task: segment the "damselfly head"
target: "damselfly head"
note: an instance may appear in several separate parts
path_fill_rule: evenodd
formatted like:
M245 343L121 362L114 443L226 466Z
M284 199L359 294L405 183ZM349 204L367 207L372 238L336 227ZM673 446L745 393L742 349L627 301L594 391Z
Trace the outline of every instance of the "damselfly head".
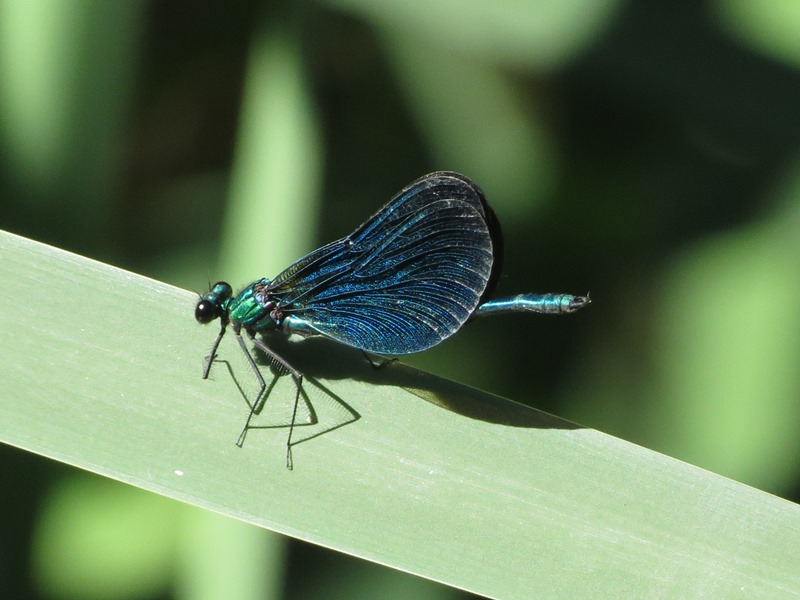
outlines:
M196 306L195 313L195 317L198 322L202 324L206 324L221 316L226 311L227 305L232 296L233 291L230 285L225 282L218 282L213 285L209 291L201 296Z

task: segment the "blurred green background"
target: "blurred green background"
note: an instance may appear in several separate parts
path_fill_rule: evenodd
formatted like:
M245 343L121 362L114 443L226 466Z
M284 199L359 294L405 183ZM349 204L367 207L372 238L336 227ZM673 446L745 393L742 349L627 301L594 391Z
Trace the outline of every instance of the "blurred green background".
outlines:
M276 273L312 248L348 233L407 183L429 170L459 170L480 183L504 226L507 261L499 293L562 291L593 294L592 308L569 318L498 318L474 323L450 341L406 362L513 399L534 388L545 410L796 501L800 498L800 6L795 0L693 2L597 0L497 0L336 0L328 2L195 4L117 0L1 0L0 5L0 228L197 291L220 278L238 285ZM12 598L459 598L464 593L298 543L2 446L0 513L0 588ZM13 301L14 281L5 281L6 302Z

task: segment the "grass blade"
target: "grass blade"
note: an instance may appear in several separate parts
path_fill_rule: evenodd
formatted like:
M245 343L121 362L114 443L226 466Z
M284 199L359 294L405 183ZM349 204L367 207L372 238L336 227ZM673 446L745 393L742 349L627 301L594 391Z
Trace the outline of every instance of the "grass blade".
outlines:
M0 439L6 443L173 498L458 587L499 598L702 597L796 598L800 592L800 506L625 442L400 365L374 372L356 352L312 340L279 346L309 376L308 395L319 424L302 430L309 440L295 447L295 471L284 469L285 428L251 431L243 450L233 445L247 411L236 381L245 394L253 390L232 339L221 347L235 380L221 362L208 382L200 378L202 360L215 332L192 321L195 297L188 292L9 234L1 234L0 251L6 290L14 290L0 309L3 342L0 348ZM262 418L280 423L288 417L291 382L279 381Z

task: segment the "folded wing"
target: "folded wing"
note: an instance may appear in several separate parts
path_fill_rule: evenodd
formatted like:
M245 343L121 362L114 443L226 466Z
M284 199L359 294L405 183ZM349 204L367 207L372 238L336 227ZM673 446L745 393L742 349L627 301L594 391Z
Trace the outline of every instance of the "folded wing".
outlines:
M489 224L491 215L479 188L468 179L455 173L440 172L428 175L410 184L349 236L316 250L282 272L270 284L270 294L279 299L281 310L319 333L345 344L378 354L398 355L424 350L438 343L458 330L474 311L490 280L493 261L493 242Z

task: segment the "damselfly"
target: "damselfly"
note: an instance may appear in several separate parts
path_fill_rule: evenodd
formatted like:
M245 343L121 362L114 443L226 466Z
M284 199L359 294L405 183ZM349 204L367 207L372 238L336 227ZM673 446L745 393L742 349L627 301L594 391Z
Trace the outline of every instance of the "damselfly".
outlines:
M256 335L271 332L325 337L374 355L395 356L424 351L452 335L471 319L486 315L514 312L557 314L571 313L591 303L589 297L566 294L522 294L507 298L489 300L501 272L503 247L501 229L480 188L468 178L455 172L435 172L414 181L348 236L317 249L294 263L273 279L258 279L236 294L227 282L218 282L196 303L195 318L204 325L219 317L221 328L204 365L203 378L207 378L221 341L229 324L260 388L237 444L241 446L254 414L261 410L266 384L241 333L263 352L280 374L291 374L296 388L293 412L287 442L287 467L291 469L292 435L304 376Z

